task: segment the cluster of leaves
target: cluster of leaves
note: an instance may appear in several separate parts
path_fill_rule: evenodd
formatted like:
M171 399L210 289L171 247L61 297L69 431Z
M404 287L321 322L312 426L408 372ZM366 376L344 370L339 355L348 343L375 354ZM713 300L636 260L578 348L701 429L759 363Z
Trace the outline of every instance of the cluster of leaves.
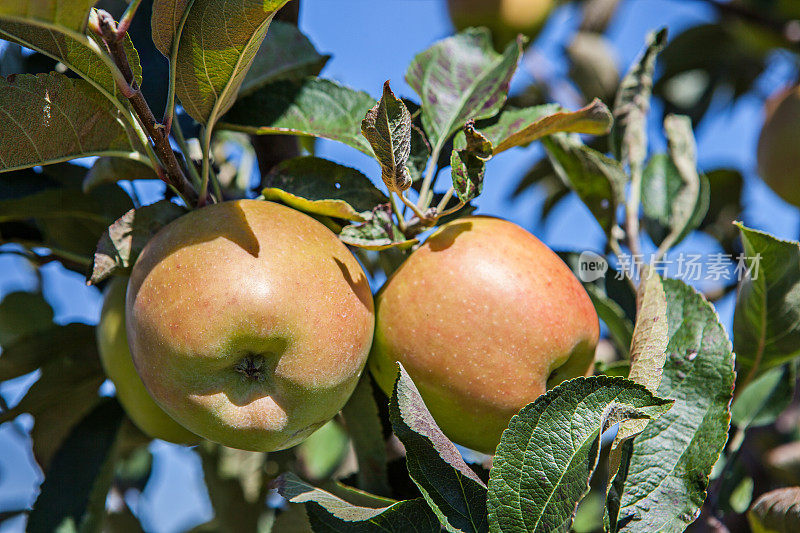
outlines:
M262 1L234 10L223 0L160 0L130 3L117 22L90 0L42 1L32 10L16 0L0 0L0 36L36 52L28 56L8 47L0 63L28 72L0 78L0 102L7 120L0 122L0 227L5 252L22 254L37 265L56 260L96 284L129 270L142 247L157 230L190 208L250 194L251 136L277 135L338 141L375 158L386 192L357 170L308 154L284 160L264 173L258 191L264 199L281 202L323 221L371 267L390 273L425 230L473 210L470 204L482 191L488 160L507 150L541 140L548 159L534 176L555 176L557 194L576 193L606 233L610 253L639 252L639 220L662 256L691 232L701 228L732 248L730 201L741 189L741 177L726 171L698 174L690 117L671 113L663 119L669 153L649 155L646 128L657 55L669 60L671 51L664 31L653 33L639 59L617 85L584 83L584 94L614 98L614 116L598 99L573 113L553 104L527 105L507 94L522 54L522 38L497 53L486 30L472 29L442 40L415 57L405 76L420 102L395 97L387 81L380 100L318 76L327 61L293 25L271 20L287 0ZM197 530L246 530L383 531L681 531L695 521L706 501L712 515L730 508L746 510L754 492L739 459L749 429L774 423L794 394L799 327L800 246L739 225L740 241L751 267L739 290L732 345L706 298L681 282L643 274L639 283L616 280L612 270L586 288L618 351L618 360L597 366L601 376L566 381L520 411L505 431L489 471L468 463L437 427L409 376L400 368L388 413L365 377L340 416L294 451L266 455L241 452L204 443L198 448L216 517ZM0 423L12 423L21 412L33 414L33 452L46 478L29 517L29 529L129 530L138 526L126 503L107 506L107 495L142 489L151 469L147 442L113 400L97 395L104 377L96 352L93 327L80 324L56 325L41 293L12 293L0 305L0 382L38 371L40 377L16 406L0 405ZM166 199L144 207L117 182L161 178L168 186ZM278 479L278 491L294 505L282 510L265 505L273 479L286 470L299 472L319 488L288 472ZM582 55L603 28L581 28L585 43L569 50L577 79ZM385 419L402 445L399 463L387 456ZM776 520L770 500L755 505L751 522ZM440 171L449 166L453 185L443 196L432 192ZM66 160L98 155L90 169ZM231 144L250 157L229 158Z

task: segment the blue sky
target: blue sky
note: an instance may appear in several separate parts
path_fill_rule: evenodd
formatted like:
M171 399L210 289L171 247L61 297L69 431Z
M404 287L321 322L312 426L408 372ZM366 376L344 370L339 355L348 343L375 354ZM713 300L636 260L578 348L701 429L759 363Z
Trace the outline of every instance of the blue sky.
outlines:
M415 54L452 31L443 0L304 0L300 26L321 52L334 55L322 75L377 96L385 79L390 79L395 92L404 96L415 96L403 79L406 67ZM753 94L745 96L732 108L715 107L696 133L701 170L726 166L740 169L746 177L744 218L749 225L772 232L782 238L796 239L800 230L800 213L777 198L755 175L755 148L762 117L762 97L785 83L791 71L779 54ZM502 216L527 228L556 250L599 250L603 242L602 232L583 205L573 197L558 207L546 225L534 225L543 197L533 190L511 203L508 196L520 177L541 154L538 145L525 149L514 149L489 162L484 193L477 202L481 213ZM147 531L164 532L180 531L210 518L211 512L202 486L199 462L191 451L156 441L153 445L155 464L153 477L138 502L132 502ZM712 13L705 3L689 0L626 0L607 33L615 45L620 68L624 71L640 50L647 31L666 24L674 36L684 27L710 20ZM0 428L0 511L33 503L40 476L31 459L28 441L10 423ZM52 263L43 268L44 293L55 309L57 322L97 322L101 300L97 289L86 287L82 278ZM560 9L535 45L558 73L566 70L561 49L580 19L575 9ZM34 290L36 279L18 259L5 255L0 256L0 297L14 290ZM377 164L349 147L321 141L317 154L359 169L380 182ZM0 392L12 405L36 376L30 376L0 387ZM682 251L710 252L708 240L693 237L680 246ZM729 298L718 305L722 323L730 330L733 300ZM656 151L664 148L657 119L650 122ZM8 521L0 531L22 531L22 521ZM513 86L523 86L532 79L522 68ZM20 426L28 427L31 421L22 419Z

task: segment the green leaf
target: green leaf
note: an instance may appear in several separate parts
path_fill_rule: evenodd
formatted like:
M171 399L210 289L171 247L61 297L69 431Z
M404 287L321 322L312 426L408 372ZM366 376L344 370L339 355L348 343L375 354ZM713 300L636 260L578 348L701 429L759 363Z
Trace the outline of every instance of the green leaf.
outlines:
M320 55L305 35L300 32L296 25L278 20L274 20L271 24L267 35L256 54L252 64L245 77L240 88L238 98L246 96L267 84L282 80L300 80L310 76L317 76L330 58L328 55Z
M710 196L709 180L696 174L697 180L685 181L671 158L664 154L655 154L649 161L643 173L642 186L642 204L645 227L656 245L660 245L670 239L670 246L676 245L690 232L700 225L707 209Z
M382 179L387 188L391 192L401 193L411 186L412 179L406 167L411 151L411 116L403 101L395 96L387 80L383 88L383 95L376 105L368 111L361 125L361 132L370 144L382 170Z
M371 250L384 250L390 248L408 249L417 243L418 239L407 239L393 223L391 209L388 204L382 204L373 209L366 222L344 227L338 237L346 244Z
M158 179L157 175L152 168L149 160L136 158L100 157L94 163L85 177L82 184L82 188L84 192L89 192L100 184L109 183L115 183L121 180Z
M58 26L38 25L33 21L16 22L4 19L0 15L0 37L39 52L60 62L65 66L82 77L110 100L122 99L112 72L113 63L104 50L104 46L99 37L92 35L76 34ZM142 80L142 69L138 53L134 47L129 35L126 34L124 44L135 81L140 84ZM97 10L91 10L90 18L97 18Z
M643 274L637 297L638 302L636 319L630 349L630 367L627 378L642 385L651 392L656 394L662 378L663 369L666 359L666 350L668 343L667 303L661 278L654 270L648 269ZM642 432L648 421L633 420L621 424L614 442L615 448L622 442Z
M48 74L33 75L23 74L0 79L0 101L5 119L0 122L0 172L95 155L114 155L125 156L136 150L129 138L118 109L86 81L73 79L52 71Z
M464 127L464 134L456 137L451 155L451 171L454 191L459 200L464 203L468 203L482 193L486 163L492 156L492 143L480 132L476 130L474 120L469 120Z
M124 412L116 399L104 399L74 428L59 449L46 473L40 492L30 514L26 530L34 533L56 531L70 523L81 531L99 531L105 511L106 495L113 479L114 446L120 426L125 416Z
M624 185L627 179L620 163L584 145L575 137L564 134L557 134L543 139L543 143L552 164L561 179L573 189L592 213L605 232L609 235L616 223L616 212L618 207L624 200Z
M35 418L32 433L34 457L45 470L53 455L74 426L95 406L99 399L97 392L105 377L97 354L94 328L81 324L71 324L66 326L55 326L19 340L4 350L0 360L0 381L30 372L37 368L41 368L41 375L18 404L8 411L0 413L0 424L12 420L22 413L30 413Z
M599 135L609 133L612 123L612 114L600 100L595 99L588 106L573 112L566 111L553 104L548 104L520 109L507 109L498 115L495 123L488 127L481 127L481 131L494 145L493 156L516 146L525 146L546 136L561 132Z
M629 465L623 464L613 484L622 486L619 519L616 525L619 531L638 532L683 531L697 516L705 497L709 476L727 440L730 417L729 408L734 383L733 358L730 342L713 308L702 295L680 281L665 279L662 283L666 295L669 338L667 358L658 392L658 396L675 400L673 407L657 420L652 421L634 441Z
M703 177L701 185L709 184L709 204L707 213L699 228L721 243L725 251L733 254L738 248L738 228L732 223L738 219L742 211L741 199L744 181L742 174L738 171L730 169L716 169L706 173Z
M88 280L89 284L96 284L114 274L127 271L133 266L138 255L153 235L165 226L185 213L183 208L165 199L153 204L136 209L131 209L109 227L100 239L94 257L92 272Z
M772 368L754 380L742 390L738 392L731 408L732 423L742 430L751 427L763 426L773 423L784 410L789 406L794 395L796 384L796 368L793 362L780 367Z
M265 36L274 15L288 0L249 0L236 2L231 0L195 0L191 3L186 0L156 0L153 9L153 39L160 51L166 56L170 56L176 30L186 9L190 9L180 33L175 69L176 75L176 93L187 113L208 128L213 128L217 121L232 105L248 70Z
M448 532L488 532L486 503L487 495L486 486L464 461L456 446L442 433L426 406L417 388L404 368L399 362L399 372L394 387L390 405L390 418L394 432L403 444L406 451L406 464L411 477L440 521Z
M13 0L0 0L0 19L31 22L51 26L60 27L82 33L85 29L89 13L96 0L43 0L32 2Z
M26 337L36 332L51 327L54 314L51 307L40 293L18 291L6 294L0 302L0 347L9 347L21 338ZM0 375L5 365L5 359L0 358Z
M279 164L271 170L264 180L265 189L261 192L267 200L279 201L302 212L362 222L371 217L371 210L380 204L386 203L389 199L374 186L370 180L359 171L324 159L309 156L290 159Z
M515 415L503 434L494 459L490 474L488 503L490 530L494 532L515 531L542 532L569 531L577 504L589 490L589 481L597 465L600 434L615 424L627 420L656 418L669 409L672 402L655 397L642 386L625 379L600 376L569 380L549 391Z
M323 138L344 143L370 156L374 156L372 149L361 133L361 122L368 111L373 107L375 100L365 92L357 91L328 80L316 78L310 78L300 81L283 81L270 84L239 100L218 124L218 128L239 131L255 135L270 134L285 134Z
M292 503L305 503L311 525L315 533L394 533L434 533L441 529L436 517L422 498L397 502L384 507L365 507L352 504L326 491L310 486L291 473L285 473L278 479L278 492Z
M420 95L422 102L422 125L437 153L451 135L463 126L470 119L479 120L494 116L501 108L507 97L510 82L520 60L522 40L509 45L502 55L495 52L487 29L471 29L438 42L414 58L406 74L406 81Z
M353 446L358 463L357 481L360 488L366 491L381 495L388 495L392 493L388 482L387 469L386 443L383 437L382 428L378 407L374 397L369 373L364 373L342 412Z
M349 440L347 434L338 422L330 420L299 445L296 453L303 466L304 471L310 479L321 480L329 478L341 464L349 450Z
M622 162L628 161L632 167L641 167L647 154L646 120L650 105L656 58L667 42L667 29L662 29L648 34L645 48L623 79L617 92L614 108L614 126L611 133L612 151L616 159Z
M800 487L786 487L763 494L755 502L748 513L748 520L753 533L794 533L800 526Z
M797 242L780 240L766 233L748 228L737 222L741 235L747 272L740 285L734 317L733 336L737 358L739 383L747 383L766 370L791 360L800 355L800 246Z

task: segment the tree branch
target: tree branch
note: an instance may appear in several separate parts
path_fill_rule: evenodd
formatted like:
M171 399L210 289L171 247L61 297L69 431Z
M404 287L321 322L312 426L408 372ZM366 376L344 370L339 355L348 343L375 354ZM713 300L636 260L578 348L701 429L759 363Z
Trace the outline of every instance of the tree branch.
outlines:
M123 94L127 97L153 144L154 149L164 168L165 181L177 191L190 206L197 201L198 195L186 177L170 145L168 135L163 125L159 124L144 97L135 79L124 48L124 42L118 32L116 24L110 14L102 10L98 12L99 27L104 41L113 60L123 74L128 87L119 87Z

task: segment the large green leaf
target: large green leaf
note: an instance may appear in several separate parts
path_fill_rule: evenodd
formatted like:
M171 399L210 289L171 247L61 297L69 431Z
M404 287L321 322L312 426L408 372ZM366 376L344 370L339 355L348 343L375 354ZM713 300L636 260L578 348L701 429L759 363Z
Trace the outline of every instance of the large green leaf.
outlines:
M113 100L120 97L119 91L111 70L113 66L98 37L93 35L77 34L61 30L58 26L53 27L36 25L33 21L19 22L4 20L0 16L0 37L44 54L60 62L90 83L108 98ZM129 36L126 34L124 43L130 65L137 83L142 82L142 69L138 54ZM96 11L93 10L90 16L96 18Z
M800 246L797 242L780 240L766 233L748 228L738 223L741 234L747 272L741 283L734 315L733 335L740 382L748 382L765 370L782 364L800 355Z
M41 0L31 1L9 0L0 0L0 19L20 21L27 21L38 24L56 27L62 27L68 30L82 33L85 28L90 9L98 0Z
M521 56L521 42L511 43L501 55L495 52L487 29L471 29L441 41L416 56L408 68L406 79L410 86L420 95L422 102L422 123L432 145L441 148L450 136L471 119L477 120L492 117L499 111L506 100L510 82Z
M47 328L51 326L54 313L51 307L40 293L18 291L6 294L0 302L0 347L7 347L12 345L16 340ZM0 381L7 378L2 378L2 374L6 359L0 359Z
M658 392L658 396L675 400L673 407L657 420L652 421L634 441L629 463L620 469L614 485L622 486L619 515L615 530L630 532L681 532L698 516L700 507L705 499L709 476L726 442L730 419L729 407L734 383L733 358L730 342L713 308L702 295L680 281L667 279L662 282L666 297L669 338L667 358Z
M615 424L626 420L656 418L670 408L672 401L659 399L640 385L625 379L600 376L588 378L577 378L563 383L524 408L513 417L498 446L490 474L488 502L490 531L495 532L518 531L550 533L568 531L572 522L576 506L589 489L589 481L596 467L599 455L599 436Z
M412 121L410 113L401 99L397 98L391 90L389 80L384 84L382 97L375 106L368 111L361 125L361 132L370 144L381 167L382 173L382 179L387 188L391 192L401 193L411 186L412 178L406 166L411 152L411 141Z
M385 496L391 493L388 482L386 445L383 435L383 431L377 403L374 398L370 372L364 372L355 390L342 410L342 412L358 463L358 471L357 476L358 486L363 490Z
M285 161L274 167L264 179L264 188L262 193L266 199L281 202L303 212L361 222L365 221L369 218L371 210L380 204L388 202L388 198L374 186L370 180L359 171L324 159L312 157L300 157Z
M267 85L238 101L219 123L219 128L246 132L252 134L286 134L324 138L344 143L370 156L374 155L369 143L361 134L361 123L366 114L375 105L375 100L366 93L348 88L329 80L314 78L309 78L301 81L282 81Z
M477 125L481 131L494 145L493 156L516 146L525 146L538 139L559 132L591 134L596 135L608 133L612 123L612 116L607 107L600 100L595 100L587 106L574 112L569 112L554 104L549 104L519 109L506 109L499 114L490 126Z
M72 530L89 531L99 531L105 512L106 495L113 479L114 446L125 414L116 399L105 399L77 424L60 447L46 473L40 492L30 514L26 530L32 533Z
M70 324L66 326L54 326L17 340L11 346L5 347L0 359L0 381L21 375L40 368L41 374L19 403L11 409L0 414L0 424L12 420L22 413L28 413L34 416L34 425L31 433L34 455L44 470L56 451L72 429L96 404L99 399L97 392L105 377L97 354L94 328L81 324Z
M731 408L732 423L742 430L747 428L771 424L790 404L795 392L797 377L796 366L794 362L770 369L754 380L740 391L733 402Z
M212 128L220 116L228 110L233 103L248 70L266 34L273 16L288 0L193 0L155 0L152 21L153 39L159 49L168 58L172 49L173 39L186 9L190 10L180 33L176 62L176 93L187 113L196 120Z
M124 126L118 108L87 82L70 78L52 71L48 74L34 75L22 74L4 79L0 78L0 115L5 117L0 123L0 171L5 171L96 155L126 155L135 150Z
M456 446L443 434L430 413L413 381L400 364L400 369L394 387L390 405L390 418L394 432L404 445L406 452L406 464L411 477L447 531L454 532L476 533L488 531L486 502L487 498L486 486L464 461Z
M331 493L307 484L291 473L281 475L278 491L292 503L305 503L311 525L315 533L434 533L441 530L436 517L422 498L397 502L389 505L368 507L353 504Z
M317 76L331 56L320 55L305 35L300 32L296 25L282 21L276 20L271 23L269 31L258 51L249 70L246 75L239 92L239 98L249 95L264 85L281 80L299 80L309 76Z
M609 235L616 223L616 213L618 206L624 201L624 187L626 176L620 163L584 145L577 137L564 134L556 134L542 140L549 158L561 179L573 189L592 213L605 232Z

